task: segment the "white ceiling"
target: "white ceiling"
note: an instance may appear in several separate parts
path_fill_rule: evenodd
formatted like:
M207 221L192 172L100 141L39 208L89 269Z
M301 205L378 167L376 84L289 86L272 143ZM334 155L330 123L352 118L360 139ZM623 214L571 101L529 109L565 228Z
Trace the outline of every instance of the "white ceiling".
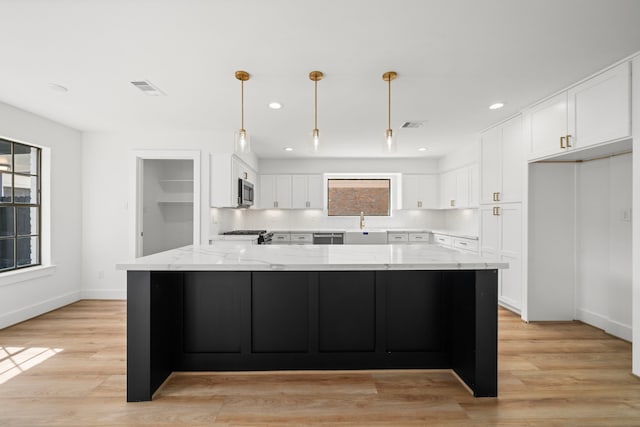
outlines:
M232 140L234 130L240 127L240 83L234 77L235 70L247 70L253 76L245 85L245 126L250 133L255 153L260 157L280 158L314 156L308 149L313 121L313 82L308 79L308 72L320 69L326 76L318 85L321 147L318 157L379 157L386 123L387 87L381 76L385 71L396 70L398 77L392 84L392 122L400 147L396 157L438 157L476 138L478 131L517 112L521 108L640 49L640 0L328 0L324 2L297 0L0 0L0 100L83 131L119 131L133 129L158 129L214 131ZM128 82L148 79L168 94L164 97L145 97ZM404 121L426 120L424 128L397 130ZM68 93L56 92L47 87L51 82L69 87ZM271 100L281 101L285 107L277 112L266 108ZM499 100L506 102L505 108L490 112L488 105ZM294 153L284 153L284 146L294 147ZM416 150L428 146L424 154Z

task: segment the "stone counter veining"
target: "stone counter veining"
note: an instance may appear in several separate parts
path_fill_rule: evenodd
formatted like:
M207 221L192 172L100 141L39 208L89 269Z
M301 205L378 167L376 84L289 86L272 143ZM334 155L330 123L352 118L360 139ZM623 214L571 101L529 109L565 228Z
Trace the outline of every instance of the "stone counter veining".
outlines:
M116 269L134 271L166 271L170 270L185 271L328 271L351 270L355 271L370 270L480 270L508 268L508 264L496 258L487 258L431 244L375 245L253 245L245 243L225 242L221 244L183 247L143 257L116 265Z

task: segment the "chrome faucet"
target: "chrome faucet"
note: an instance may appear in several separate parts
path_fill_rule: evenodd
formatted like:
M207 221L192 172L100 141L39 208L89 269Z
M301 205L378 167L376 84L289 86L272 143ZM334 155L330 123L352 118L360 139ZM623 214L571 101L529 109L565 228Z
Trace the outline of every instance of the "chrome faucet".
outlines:
M360 215L360 217L359 226L361 230L364 229L365 225L364 214L361 210Z

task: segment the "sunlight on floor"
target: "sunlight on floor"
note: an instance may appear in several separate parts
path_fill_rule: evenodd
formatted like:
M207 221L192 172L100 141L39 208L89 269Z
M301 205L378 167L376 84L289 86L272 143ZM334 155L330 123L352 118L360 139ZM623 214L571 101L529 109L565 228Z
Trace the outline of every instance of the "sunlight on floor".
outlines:
M63 351L63 349L56 348L30 347L4 347L0 346L0 385L23 372L39 364L53 356Z

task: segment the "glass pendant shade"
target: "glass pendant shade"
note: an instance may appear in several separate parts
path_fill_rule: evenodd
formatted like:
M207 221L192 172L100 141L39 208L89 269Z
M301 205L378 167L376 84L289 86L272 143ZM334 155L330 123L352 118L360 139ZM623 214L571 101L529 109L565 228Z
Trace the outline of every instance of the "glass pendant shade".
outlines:
M320 140L319 139L319 130L317 129L313 129L312 138L312 150L315 152L317 152L319 148L319 144Z
M237 153L247 153L251 152L250 137L248 133L245 129L238 129L234 134L234 151Z
M393 133L392 129L387 129L385 133L385 136L383 144L383 151L386 153L393 153L397 152L397 143L395 135Z

